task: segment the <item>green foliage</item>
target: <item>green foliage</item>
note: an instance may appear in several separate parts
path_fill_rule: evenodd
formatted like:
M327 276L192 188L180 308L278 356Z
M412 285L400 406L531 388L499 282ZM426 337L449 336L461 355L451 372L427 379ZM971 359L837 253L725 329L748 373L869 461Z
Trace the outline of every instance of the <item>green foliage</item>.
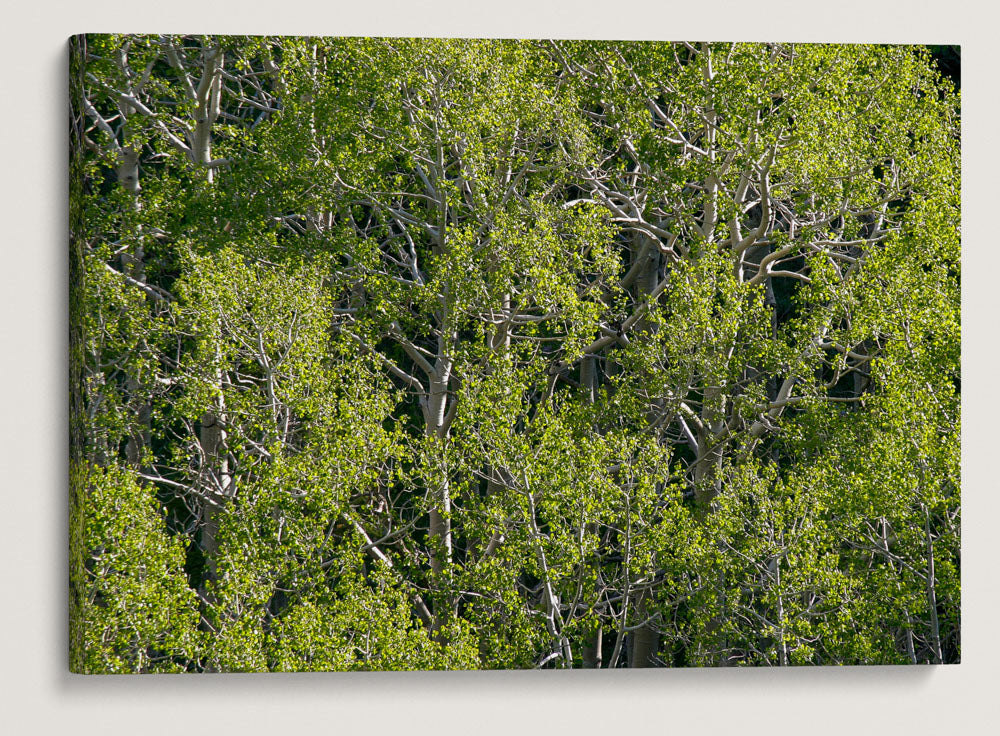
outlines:
M261 671L912 663L960 660L960 192L958 96L922 47L877 45L705 44L95 35L76 39L73 82L74 393L72 667L86 672Z
M150 487L137 483L133 474L122 468L91 469L77 477L88 485L83 504L87 562L83 585L84 592L79 624L83 631L83 659L81 671L89 673L181 672L198 650L199 638L197 634L198 610L194 592L188 587L183 568L185 540L168 534L161 515L161 508Z

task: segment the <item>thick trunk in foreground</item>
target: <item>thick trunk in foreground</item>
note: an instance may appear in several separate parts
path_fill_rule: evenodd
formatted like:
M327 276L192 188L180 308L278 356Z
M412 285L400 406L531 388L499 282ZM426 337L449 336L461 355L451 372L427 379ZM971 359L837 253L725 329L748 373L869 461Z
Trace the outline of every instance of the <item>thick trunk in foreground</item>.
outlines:
M629 649L629 668L649 668L661 666L657 656L660 646L660 633L654 623L650 622L640 626L631 634L631 645ZM637 595L635 607L636 615L639 620L644 621L650 617L650 604L652 596L649 591L643 591Z

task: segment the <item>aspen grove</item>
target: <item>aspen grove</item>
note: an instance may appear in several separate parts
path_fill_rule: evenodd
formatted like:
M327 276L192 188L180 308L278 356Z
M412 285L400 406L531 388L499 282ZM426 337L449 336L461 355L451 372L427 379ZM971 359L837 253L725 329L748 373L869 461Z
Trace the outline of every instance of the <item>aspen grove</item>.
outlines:
M89 673L950 663L960 660L960 95L923 46L129 35L87 35L70 41L70 665Z

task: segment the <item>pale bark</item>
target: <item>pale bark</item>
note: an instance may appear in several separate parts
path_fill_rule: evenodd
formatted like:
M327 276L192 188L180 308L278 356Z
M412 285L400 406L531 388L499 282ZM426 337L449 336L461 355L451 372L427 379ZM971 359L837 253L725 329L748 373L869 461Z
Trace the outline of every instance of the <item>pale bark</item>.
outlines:
M635 596L634 607L636 620L643 623L630 635L629 660L629 667L643 668L656 666L656 656L660 646L660 634L650 610L651 595L648 589L644 589ZM653 299L660 281L659 272L661 253L659 248L647 246L648 236L638 235L634 238L640 242L634 245L634 252L639 266L635 281L636 303L643 304ZM651 397L650 408L647 418L651 422L657 421L663 411L663 399L659 397ZM656 332L656 327L644 316L637 326L638 331L650 334Z
M924 520L924 529L926 544L927 568L925 575L926 593L930 622L930 644L935 663L943 663L943 657L940 634L940 629L937 605L935 569L933 539L930 527L930 513L927 506L923 504Z
M431 541L430 564L433 571L439 575L450 567L452 560L451 499L450 481L446 467L440 466L434 469L434 478L430 491L432 495L432 505L430 511L430 537ZM451 367L451 360L442 360L430 379L428 396L422 401L425 425L425 435L433 440L435 444L446 442L448 433L445 418Z
M629 654L629 667L634 668L648 668L660 666L660 661L657 656L659 651L661 638L659 630L652 615L650 606L652 595L648 588L644 588L636 595L635 606L636 618L641 623L631 634L631 642Z
M189 138L191 162L205 166L205 172L209 182L213 181L213 168L208 166L211 161L211 131L220 113L220 108L222 81L222 72L224 57L218 42L210 46L203 47L203 72L196 91L196 106L194 112L194 129Z

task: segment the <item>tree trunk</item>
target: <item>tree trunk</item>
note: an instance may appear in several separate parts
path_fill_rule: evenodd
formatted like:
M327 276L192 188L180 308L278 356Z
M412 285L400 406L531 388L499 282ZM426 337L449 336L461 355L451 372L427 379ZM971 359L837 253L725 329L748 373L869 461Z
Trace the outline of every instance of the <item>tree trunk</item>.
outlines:
M216 406L203 414L200 420L199 441L202 454L202 472L203 482L200 491L202 497L199 544L203 557L202 576L198 587L201 615L201 629L215 632L220 612L216 608L217 601L211 584L218 580L218 566L219 550L218 537L220 517L235 491L233 478L230 472L225 426L226 422L226 411L223 391L226 385L225 375L220 371L217 375L219 390ZM205 671L215 671L213 663L207 663Z
M659 283L659 273L661 254L657 243L651 241L650 237L644 234L635 236L634 257L643 259L635 283L635 298L637 305L643 304L656 289ZM630 635L629 666L643 668L656 666L656 656L660 646L660 632L653 622L643 624ZM650 617L649 604L651 596L649 591L644 590L635 597L634 608L636 622L646 622ZM650 409L647 419L652 423L663 409L663 401L661 397L651 397ZM644 316L637 325L639 332L654 333L657 327Z
M656 667L660 664L657 656L660 646L660 634L658 629L653 623L645 623L634 631L631 636L631 645L629 651L629 667L634 668L647 668ZM644 590L636 596L635 606L637 621L644 621L650 617L649 605L651 596L649 590Z
M442 466L435 471L436 487L431 489L432 495L432 506L430 510L431 568L438 575L442 574L452 562L452 546L450 482L446 468ZM425 435L437 444L445 442L448 433L444 423L447 404L447 389L450 378L451 360L438 360L437 376L431 378L429 392L426 399L424 415L425 423Z

